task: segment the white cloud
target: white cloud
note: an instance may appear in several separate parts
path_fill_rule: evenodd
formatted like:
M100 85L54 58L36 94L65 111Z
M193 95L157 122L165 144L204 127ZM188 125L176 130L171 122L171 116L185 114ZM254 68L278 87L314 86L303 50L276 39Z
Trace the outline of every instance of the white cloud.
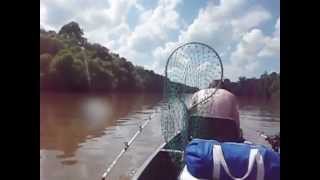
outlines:
M234 34L238 37L252 28L256 27L262 23L270 19L271 18L271 14L269 12L262 8L258 6L259 7L256 7L244 15L238 18L231 20L231 23L234 29Z
M259 57L268 57L273 56L279 58L280 50L280 19L279 17L276 23L275 30L272 36L267 36L263 34L262 30L258 29L254 29L244 35L241 40L236 49L231 55L231 62L240 65L243 63L250 62L253 58L257 59Z
M70 0L66 1L60 0L40 0L40 24L43 24L44 20L46 24L50 24L52 29L57 30L63 25L71 21L77 21L85 31L87 33L103 28L107 30L111 30L122 24L127 23L128 11L132 8L136 8L139 10L143 9L143 6L136 1L138 0L107 0L95 0L94 2L85 0Z
M152 67L147 62L151 62L151 51L161 44L169 40L168 33L171 31L177 30L180 26L179 21L179 15L174 8L182 1L180 0L160 0L154 9L145 9L143 5L138 2L138 0L119 0L115 1L111 0L107 1L98 0L93 3L89 3L89 1L81 0L77 1L73 0L68 1L52 0L41 0L40 15L40 26L46 29L52 29L57 31L62 25L72 21L78 22L85 32L85 36L89 39L90 42L96 42L101 44L127 58L135 64L144 64L147 69ZM128 22L128 13L131 8L135 8L140 15L140 19L133 29L130 29ZM63 17L55 18L53 15L57 16L58 13L63 13ZM50 7L49 13L46 8L46 7ZM48 26L47 24L51 24L53 26ZM149 51L150 53L145 53Z
M90 31L85 35L89 40L90 38L90 42L102 43L102 44L110 49L117 49L123 42L124 41L123 38L127 36L130 32L130 29L128 25L129 24L123 23L120 24L112 28L104 27L99 28L95 30Z
M167 42L169 43L165 43L164 47L159 46L152 52L152 56L154 59L154 61L152 65L152 69L154 69L157 73L162 74L164 74L164 70L166 61L170 54L173 49L177 47L177 43L173 42Z
M54 29L49 25L47 23L48 18L47 15L47 7L45 6L46 5L40 2L40 28L49 29Z
M264 49L257 55L260 57L270 57L274 56L278 58L280 58L280 16L277 20L275 27L275 30L272 37L266 37L265 44L266 44Z
M108 7L104 6L97 8L88 8L81 11L81 13L76 15L74 19L81 24L82 24L86 27L84 29L88 32L93 31L91 30L101 29L103 28L108 31L112 31L113 29L120 28L117 26L123 26L123 24L127 24L127 19L129 10L132 8L136 8L143 9L142 5L138 4L136 0L119 0L115 1L113 0L109 0L108 3Z
M240 35L244 33L250 29L257 26L261 24L267 20L271 17L270 13L263 8L259 6L249 6L248 1L242 0L228 0L224 1L222 0L220 4L216 5L210 2L205 9L201 9L198 16L188 28L184 32L183 30L179 38L180 41L186 41L199 40L204 42L213 43L224 48L225 48L230 41L240 39Z
M227 76L234 80L241 75L245 75L249 77L256 75L256 71L261 65L262 61L267 59L264 58L268 57L271 58L267 60L279 60L280 50L280 16L276 23L274 33L270 36L264 35L261 29L254 29L250 31L244 35L234 51L231 53L230 60L230 64L226 67L233 71L228 70Z
M168 42L162 46L156 48L153 52L153 57L155 61L153 65L153 69L163 69L158 67L163 67L167 58L172 50L180 44L183 44L184 42L197 41L203 42L213 47L220 54L222 54L224 64L232 51L232 47L239 43L243 36L251 30L260 26L271 18L271 14L267 10L260 6L254 4L252 5L246 0L221 0L219 4L214 4L213 2L209 2L205 8L200 9L198 15L191 24L181 31L177 41ZM241 46L238 51L250 51L255 50L252 48L246 50ZM246 38L255 38L253 37L247 36ZM249 66L251 69L255 66ZM230 69L225 68L227 72ZM260 36L263 36L261 31ZM258 34L252 36L259 35L259 31ZM247 39L251 41L253 40ZM260 47L253 47L256 48Z
M256 57L258 53L262 50L265 45L265 38L262 31L259 29L254 29L249 32L245 34L240 42L237 46L236 50L235 51L231 53L231 58L230 56L231 63L232 63L238 66L242 66L242 65L246 64Z
M274 34L276 36L280 36L280 16L277 20L275 27L276 30Z
M63 25L71 21L77 21L84 30L86 36L90 42L96 42L101 44L131 61L135 64L142 65L146 68L150 68L159 73L163 74L166 60L173 49L186 42L195 41L203 42L213 47L221 55L224 66L225 74L228 78L236 78L240 75L253 75L257 74L257 70L261 65L260 60L268 58L279 59L280 51L280 18L276 21L274 33L270 35L266 35L265 29L262 29L263 24L273 18L271 13L257 3L250 3L249 0L221 0L217 3L209 0L207 5L199 10L191 24L187 24L184 18L180 14L177 7L183 3L182 0L159 0L154 8L150 9L145 7L140 0L95 0L94 2L86 0L40 0L40 27L47 29L58 30ZM129 19L128 15L130 10L134 10L138 18L134 24L129 26ZM175 36L173 40L172 33Z
M131 35L128 39L128 45L132 48L137 48L141 47L140 50L145 50L144 44L149 45L154 43L159 45L158 41L163 42L168 40L167 33L171 30L175 30L179 27L178 23L179 15L175 10L177 3L176 1L159 1L158 5L155 9L151 11L152 12L148 11L142 15L142 20L141 24L138 24Z
M179 23L179 15L176 10L176 6L181 2L177 0L159 0L156 8L143 12L140 17L139 23L135 28L132 33L128 34L128 36L123 38L125 39L118 50L120 54L137 63L143 64L151 69L152 66L152 56L151 52L159 46L170 40L168 35L171 31L178 30L181 25Z

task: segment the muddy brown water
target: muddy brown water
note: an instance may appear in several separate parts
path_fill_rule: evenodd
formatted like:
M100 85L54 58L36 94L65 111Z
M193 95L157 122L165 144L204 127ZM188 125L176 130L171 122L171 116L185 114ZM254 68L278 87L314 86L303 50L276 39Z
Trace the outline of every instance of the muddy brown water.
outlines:
M84 94L42 93L40 101L40 180L100 180L102 174L124 146L123 142L128 141L134 134L142 123L153 114L153 120L149 123L126 153L115 166L110 175L110 179L130 179L135 172L143 163L163 141L160 124L159 113L154 113L161 105L161 95L157 94L106 94L102 95ZM252 141L265 144L265 141L257 135L257 130L263 131L267 134L274 134L280 132L280 113L279 104L258 100L239 98L241 125L246 138Z

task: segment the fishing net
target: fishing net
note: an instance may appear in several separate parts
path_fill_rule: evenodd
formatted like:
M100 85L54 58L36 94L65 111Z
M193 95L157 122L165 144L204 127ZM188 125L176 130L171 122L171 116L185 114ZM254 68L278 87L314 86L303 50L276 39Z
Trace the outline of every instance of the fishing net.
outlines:
M213 95L216 91L213 92L202 99L196 104L191 104L191 98L193 93L199 90L211 87L212 88L218 89L221 83L223 76L223 69L220 57L216 51L206 44L195 42L191 42L180 46L172 52L167 61L165 72L164 97L167 100L167 104L161 115L161 126L162 134L166 142L167 142L166 149L183 150L190 138L188 133L189 119L189 111L200 103L205 103L205 101Z

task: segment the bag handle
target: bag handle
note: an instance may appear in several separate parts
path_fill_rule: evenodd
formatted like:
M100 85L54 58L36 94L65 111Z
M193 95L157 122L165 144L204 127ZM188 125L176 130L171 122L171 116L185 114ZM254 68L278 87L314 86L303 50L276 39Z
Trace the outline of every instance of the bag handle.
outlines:
M254 162L258 163L257 164L257 180L263 180L264 178L264 165L262 156L259 152L258 149L251 149L250 152L249 158L248 169L244 176L240 178L237 178L233 176L230 172L223 155L222 149L220 145L213 145L213 161L214 165L213 170L213 180L219 180L220 178L220 169L221 165L227 174L234 180L243 180L247 178L250 174L253 168Z

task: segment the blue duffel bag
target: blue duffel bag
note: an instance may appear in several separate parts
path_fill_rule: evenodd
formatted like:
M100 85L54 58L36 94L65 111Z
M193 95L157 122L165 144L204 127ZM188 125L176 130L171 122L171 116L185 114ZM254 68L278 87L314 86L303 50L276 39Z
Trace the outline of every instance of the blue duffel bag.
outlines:
M229 142L223 143L213 140L193 139L187 146L185 150L185 159L187 171L194 177L199 179L230 180L234 179L239 180L280 180L280 154L264 146L251 144L239 143L233 143Z

